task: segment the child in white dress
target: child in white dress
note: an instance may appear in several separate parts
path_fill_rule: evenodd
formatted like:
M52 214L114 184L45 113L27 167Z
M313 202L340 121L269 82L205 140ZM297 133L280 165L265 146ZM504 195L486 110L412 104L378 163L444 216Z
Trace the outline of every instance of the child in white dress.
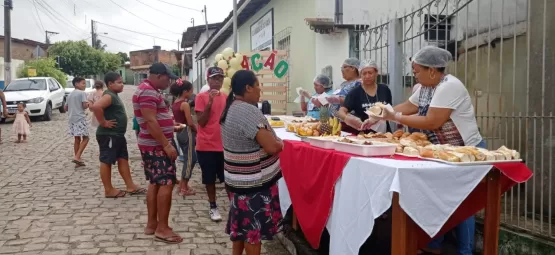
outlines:
M29 116L25 109L27 104L23 103L19 103L17 106L18 111L15 115L15 119L13 125L13 131L16 136L17 134L17 139L16 143L26 142L26 137L30 134L30 130L31 124Z

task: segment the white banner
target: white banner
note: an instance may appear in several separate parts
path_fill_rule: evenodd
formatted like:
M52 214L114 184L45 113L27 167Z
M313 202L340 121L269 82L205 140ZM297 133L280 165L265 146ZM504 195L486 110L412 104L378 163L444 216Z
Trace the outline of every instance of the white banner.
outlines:
M273 48L273 8L263 16L257 21L251 25L251 51L268 50L272 50Z

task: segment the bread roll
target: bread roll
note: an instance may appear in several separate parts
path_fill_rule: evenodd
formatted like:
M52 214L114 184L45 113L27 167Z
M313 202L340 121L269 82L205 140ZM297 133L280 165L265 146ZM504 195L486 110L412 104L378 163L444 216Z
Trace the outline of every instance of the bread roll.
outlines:
M442 151L437 153L439 158L439 159L450 162L461 162L461 159L454 155L448 152L447 152Z
M427 134L426 136L424 133L419 132L415 132L411 134L410 133L409 138L410 138L414 140L428 140Z
M398 144L396 148L396 152L399 153L403 153L404 149L404 146L403 146L399 144Z
M500 151L506 151L510 153L513 160L514 159L520 159L520 153L515 150L508 149L506 146L502 146L497 150Z
M491 152L495 158L495 160L503 160L507 159L504 157L506 156L501 153L497 151L492 151L494 152Z
M475 161L475 159L473 155L463 153L455 152L448 152L459 158L460 162L471 162Z
M402 130L398 130L394 132L393 135L394 138L398 138L399 139L403 136L404 132Z
M383 115L383 108L379 106L377 104L367 109L367 115L371 116L375 116L382 117Z
M512 159L512 155L510 151L499 150L496 152L500 153L504 156L504 160L510 160Z
M415 142L414 140L406 138L402 138L401 140L400 138L400 144L406 147L410 147L417 148L418 146Z
M434 153L434 151L430 149L424 149L420 150L420 156L426 158L435 158Z
M476 150L483 154L485 157L483 161L495 161L496 159L495 155L491 152L485 149L481 148L476 148Z
M420 154L419 150L415 148L409 147L405 147L403 151L403 154L413 156L419 156Z

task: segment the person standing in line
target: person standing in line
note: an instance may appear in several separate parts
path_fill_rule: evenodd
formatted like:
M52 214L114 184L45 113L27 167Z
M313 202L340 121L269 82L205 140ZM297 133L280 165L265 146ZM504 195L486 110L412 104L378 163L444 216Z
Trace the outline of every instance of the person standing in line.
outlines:
M177 80L170 88L170 92L176 99L172 105L172 109L176 123L184 124L187 126L177 133L177 142L184 155L183 160L182 179L180 183L178 195L183 196L190 196L195 195L195 191L189 186L189 181L192 175L192 171L197 161L197 157L195 149L196 141L196 136L197 130L193 120L191 107L189 103L189 99L193 92L193 85L187 81Z
M220 92L223 83L224 73L222 69L218 67L210 67L207 72L207 80L210 87L210 91L201 93L196 96L195 111L198 117L197 136L197 143L196 145L197 157L202 173L202 182L206 187L210 207L209 212L211 220L217 222L223 220L216 204L216 179L219 179L221 184L225 181L224 174L224 160L223 147L221 133L220 118L225 107L226 99L227 95Z
M2 117L7 118L9 115L8 108L7 110L7 105L4 93L1 90L0 93L0 100L2 104L2 115L0 117ZM2 144L1 129L0 130L0 144Z
M89 93L87 97L90 106L94 105L103 95L104 93L104 82L100 80L96 80L93 87L96 90L92 93ZM94 130L95 129L100 125L94 115L91 118L91 126Z
M116 198L123 197L128 193L132 195L146 194L146 189L138 187L133 181L128 160L128 155L127 144L125 136L127 129L127 117L125 107L118 94L122 92L124 87L122 78L118 73L110 72L105 75L105 80L107 87L102 96L90 109L94 114L94 118L99 124L96 133L96 137L99 147L100 174L103 185L106 198ZM126 190L124 191L114 188L111 181L111 174L112 166L117 162L119 172L126 185Z
M252 71L240 70L234 74L231 83L231 92L227 99L225 109L220 120L224 148L225 176L226 187L229 193L230 209L226 228L226 232L233 243L232 248L232 255L241 255L245 250L247 255L259 255L261 251L261 240L270 240L283 229L278 187L277 182L282 177L279 154L283 148L283 142L278 138L265 117L256 105L260 98L261 90L257 77Z
M82 155L89 142L89 128L85 110L89 107L89 103L87 99L87 95L84 91L86 87L86 83L85 78L77 77L72 80L72 83L75 89L67 96L67 103L65 106L69 116L69 134L74 137L74 158L72 161L76 167L81 167L86 165L81 158Z
M141 153L146 178L149 182L147 194L147 202L148 218L144 234L156 236L154 240L171 244L180 243L184 240L169 227L169 218L173 189L176 182L176 164L177 152L171 141L174 133L174 123L163 96L160 91L168 88L170 84L170 79L177 79L168 66L161 63L156 63L150 66L148 78L139 85L133 96L133 104L134 112L140 127L140 132L138 142L139 149Z
M17 113L15 114L15 118L12 129L14 133L17 137L16 143L25 143L27 142L27 138L30 133L31 122L27 111L26 110L26 105L24 102L20 102L17 106Z

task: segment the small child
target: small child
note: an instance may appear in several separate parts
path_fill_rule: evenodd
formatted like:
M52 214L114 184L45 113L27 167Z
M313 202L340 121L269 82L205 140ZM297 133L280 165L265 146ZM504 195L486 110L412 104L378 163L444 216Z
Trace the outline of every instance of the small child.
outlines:
M26 142L26 137L30 134L30 130L31 124L29 116L25 109L26 108L26 104L21 102L17 104L17 112L15 115L15 119L13 124L13 128L14 134L18 135L17 136L17 140L16 143Z

